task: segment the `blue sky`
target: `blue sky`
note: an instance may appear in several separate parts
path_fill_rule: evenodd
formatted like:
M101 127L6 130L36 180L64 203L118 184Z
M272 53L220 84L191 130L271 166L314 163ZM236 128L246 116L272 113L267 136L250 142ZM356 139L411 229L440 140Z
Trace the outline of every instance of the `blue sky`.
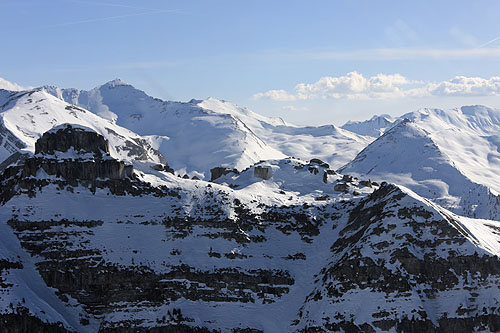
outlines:
M179 100L212 96L246 106L264 115L279 116L298 124L341 124L347 120L368 118L377 113L401 114L423 107L451 107L467 104L482 104L500 108L500 37L500 1L355 1L216 1L46 0L0 0L0 28L3 33L0 56L0 77L25 86L51 85L89 89L118 77L156 97Z

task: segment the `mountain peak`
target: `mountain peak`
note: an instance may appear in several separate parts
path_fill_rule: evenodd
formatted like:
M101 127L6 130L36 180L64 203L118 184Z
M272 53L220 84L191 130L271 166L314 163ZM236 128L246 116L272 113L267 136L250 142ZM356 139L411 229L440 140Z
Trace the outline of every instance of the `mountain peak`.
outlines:
M115 79L108 82L103 85L104 86L106 86L110 88L113 88L117 86L132 86L123 80L124 79L119 78L115 78Z
M362 121L349 121L344 124L341 128L345 129L360 135L376 137L380 136L395 123L395 119L386 113L381 115L375 115L368 120Z

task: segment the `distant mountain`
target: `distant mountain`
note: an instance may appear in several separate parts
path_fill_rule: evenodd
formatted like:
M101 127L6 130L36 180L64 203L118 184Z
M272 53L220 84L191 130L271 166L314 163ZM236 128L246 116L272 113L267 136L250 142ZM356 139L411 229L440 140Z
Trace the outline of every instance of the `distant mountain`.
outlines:
M344 129L360 135L375 137L375 138L380 136L394 124L397 118L394 118L386 114L378 116L376 115L370 119L365 121L349 121L341 127Z
M99 115L146 137L152 145L166 156L174 169L179 173L203 178L209 176L211 168L219 166L241 170L260 160L279 159L288 156L294 156L305 159L320 158L329 162L332 166L339 167L349 161L372 140L333 126L309 127L302 127L291 125L278 118L268 118L233 104L213 98L183 102L164 101L150 96L119 79L116 79L89 91L43 87L48 92L70 103L86 108Z

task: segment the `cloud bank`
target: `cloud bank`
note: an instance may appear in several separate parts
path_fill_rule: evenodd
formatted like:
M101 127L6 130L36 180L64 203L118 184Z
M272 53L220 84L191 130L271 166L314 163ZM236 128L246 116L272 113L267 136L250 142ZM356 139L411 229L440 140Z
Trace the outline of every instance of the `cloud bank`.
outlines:
M399 74L379 74L370 77L366 77L354 71L342 76L334 77L330 76L324 77L313 83L300 83L296 85L292 93L285 90L271 90L252 95L252 99L265 99L282 102L287 101L319 99L389 99L411 97L446 96L495 96L500 95L500 75L489 78L457 76L447 81L435 82L426 82L411 80Z

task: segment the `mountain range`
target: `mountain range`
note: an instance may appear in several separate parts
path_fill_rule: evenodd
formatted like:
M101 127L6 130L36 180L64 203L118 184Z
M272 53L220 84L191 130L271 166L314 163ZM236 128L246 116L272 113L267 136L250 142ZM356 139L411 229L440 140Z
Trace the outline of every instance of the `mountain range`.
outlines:
M264 117L246 108L213 98L183 102L162 101L118 79L88 91L47 86L19 91L0 90L0 331L74 332L323 332L327 331L366 332L387 331L438 332L500 331L500 212L499 207L500 179L496 174L500 157L500 111L482 106L466 106L450 110L422 109L396 117L384 115L343 125L297 126L278 118Z

